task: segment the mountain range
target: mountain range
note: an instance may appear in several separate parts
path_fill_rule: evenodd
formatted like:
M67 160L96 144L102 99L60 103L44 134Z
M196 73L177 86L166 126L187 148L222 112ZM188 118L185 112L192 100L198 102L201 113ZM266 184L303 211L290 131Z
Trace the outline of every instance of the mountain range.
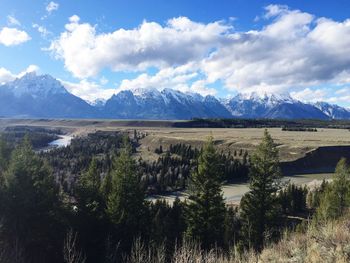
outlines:
M260 96L255 93L248 95L240 94L234 97L225 99L219 99L213 96L202 96L196 93L186 93L171 89L165 89L161 91L155 88L151 89L142 89L124 90L114 95L106 101L98 100L94 103L89 103L67 91L62 83L49 75L37 75L33 73L29 73L21 77L0 86L0 117L29 118L99 118L122 119L165 119L172 120L176 119L209 118L260 118L283 119L350 119L350 110L336 105L324 102L306 103L294 99L288 95L267 94Z

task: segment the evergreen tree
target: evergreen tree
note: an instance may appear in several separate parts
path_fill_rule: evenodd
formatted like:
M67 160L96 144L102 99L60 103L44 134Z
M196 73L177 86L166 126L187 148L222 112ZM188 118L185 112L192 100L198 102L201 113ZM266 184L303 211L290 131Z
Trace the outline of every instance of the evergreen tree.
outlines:
M236 244L239 239L239 235L240 223L238 218L236 214L237 212L233 207L229 207L226 211L224 223L225 228L224 237L224 243L226 248L230 248L234 245Z
M206 248L216 244L221 245L223 241L224 228L223 224L225 216L225 206L221 187L222 167L219 161L219 156L216 151L213 142L213 138L209 137L199 157L197 171L192 174L191 179L191 192L189 198L190 201L186 210L186 217L187 225L186 236L193 239L198 239L202 244Z
M83 173L82 175L79 179L79 189L82 191L86 191L88 196L93 196L99 194L100 190L101 180L98 168L98 163L96 158L93 158L91 162L87 171L88 172Z
M1 233L6 240L9 246L19 245L24 251L26 262L61 262L61 258L62 244L63 238L62 234L64 231L60 222L60 201L58 189L54 181L51 170L48 165L39 158L32 150L28 137L26 137L22 143L14 150L7 170L4 175L4 187L5 197L4 197Z
M330 218L334 219L342 215L346 207L349 206L350 190L349 178L350 170L345 158L342 158L337 164L335 173L333 178L333 182L327 186L320 198L320 203L318 209L317 207L316 216L317 220L326 220Z
M112 223L116 227L118 238L127 246L131 245L133 239L140 235L145 227L143 224L145 217L145 207L144 194L141 188L136 170L135 162L132 158L131 153L131 147L126 137L124 140L124 145L120 152L120 153L114 164L115 169L111 175L111 189L107 201L107 213Z
M76 191L77 207L76 220L75 225L78 231L81 245L83 246L83 250L86 251L88 262L98 262L103 260L104 252L104 243L107 237L108 226L105 215L105 200L101 192L101 183L100 172L99 172L97 159L93 158L87 171L80 176Z
M306 186L297 186L294 184L289 184L287 188L284 189L279 192L279 201L281 205L282 210L284 214L296 215L296 214L305 212L307 210L306 203L306 198L308 193L307 188Z
M345 158L343 158L337 163L335 174L333 178L333 190L337 198L338 202L337 208L338 206L339 215L343 214L345 209L349 204L349 196L350 192L349 189L350 169Z
M270 134L265 130L263 139L252 156L251 155L250 179L249 192L242 197L241 204L241 214L243 222L243 226L244 236L248 238L249 245L260 251L264 243L264 238L272 228L274 223L278 217L278 204L276 196L279 186L280 173L278 151Z
M11 149L10 148L4 139L0 135L0 177L2 174L7 168L11 153Z

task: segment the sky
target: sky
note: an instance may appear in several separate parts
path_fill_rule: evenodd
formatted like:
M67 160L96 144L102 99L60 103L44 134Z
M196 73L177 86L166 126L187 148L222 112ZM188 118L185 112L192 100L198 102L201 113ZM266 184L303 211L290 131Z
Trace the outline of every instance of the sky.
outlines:
M60 80L70 92L88 101L100 98L107 99L113 94L125 89L146 88L171 88L186 92L192 92L220 97L233 96L238 93L288 93L297 99L309 102L324 101L350 107L350 0L322 0L259 1L241 0L114 0L108 1L72 0L39 1L0 0L0 83L5 83L34 70L39 74L49 74Z

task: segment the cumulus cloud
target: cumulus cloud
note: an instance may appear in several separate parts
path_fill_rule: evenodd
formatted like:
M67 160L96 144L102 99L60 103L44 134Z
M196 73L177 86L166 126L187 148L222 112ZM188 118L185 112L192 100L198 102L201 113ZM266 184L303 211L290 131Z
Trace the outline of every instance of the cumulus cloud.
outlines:
M294 10L282 5L270 5L265 7L264 13L258 21L264 24L260 29L242 32L223 22L199 23L184 17L170 19L164 25L154 22L145 21L136 28L130 29L119 29L108 33L99 32L97 25L82 23L77 15L71 17L59 37L52 42L48 50L64 62L65 68L75 76L82 79L96 76L106 68L116 72L123 71L139 71L140 75L136 78L122 81L120 87L122 89L137 87L175 88L181 90L199 91L204 94L215 94L215 90L207 88L212 83L220 81L229 92L292 92L295 97L313 100L319 98L329 99L331 94L320 86L338 85L340 86L350 82L350 25L350 19L338 21L313 15L299 10ZM149 68L159 70L153 75L147 73ZM316 90L310 87L321 87Z
M226 87L231 90L248 91L282 92L287 90L328 83L341 83L349 79L350 67L350 57L346 55L350 50L350 20L339 22L323 18L317 19L313 15L296 10L281 9L277 6L271 6L268 16L274 20L259 31L250 31L231 35L227 44L219 49L208 58L203 60L203 69L210 81L223 80Z
M159 70L155 75L151 75L144 73L135 78L130 80L126 79L122 81L120 87L119 85L119 90L133 89L144 88L144 89L151 88L157 88L158 90L162 90L168 88L175 89L184 92L194 92L199 93L203 95L215 95L217 90L206 88L206 80L199 79L198 66L193 63L189 63L178 67L170 67Z
M0 31L0 44L2 44L6 46L11 46L18 45L25 42L29 41L31 39L30 37L25 31L19 30L15 28L3 27Z
M7 18L7 24L10 26L20 26L21 24L16 18L14 15L8 15Z
M91 82L85 79L84 79L76 83L70 82L62 80L60 80L61 82L67 90L76 96L77 96L89 102L93 102L97 99L104 99L106 100L110 98L116 91L116 89L108 88L104 88L98 84L94 82Z
M79 17L75 15L69 19L69 23L65 26L66 31L61 34L59 38L52 42L49 50L53 52L56 57L63 60L66 68L73 73L75 77L84 78L94 76L98 74L102 68L109 68L114 71L133 70L144 70L150 67L164 68L171 66L177 66L185 64L190 61L198 60L207 55L209 51L225 39L222 34L227 31L230 27L220 22L216 22L205 24L194 22L185 17L181 17L168 20L165 26L152 22L145 21L138 27L130 30L120 29L110 33L98 33L95 26L85 23L80 23Z

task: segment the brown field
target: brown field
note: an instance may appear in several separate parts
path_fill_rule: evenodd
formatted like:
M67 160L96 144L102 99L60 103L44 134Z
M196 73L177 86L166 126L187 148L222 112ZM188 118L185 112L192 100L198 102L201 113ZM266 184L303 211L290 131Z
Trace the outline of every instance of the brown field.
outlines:
M132 134L134 129L148 135L140 141L141 145L138 154L147 160L154 160L156 157L153 150L161 144L166 150L170 144L185 143L200 147L208 136L212 135L219 150L227 151L231 150L232 153L241 149L251 152L261 140L264 129L254 128L217 128L213 129L205 128L174 128L170 127L172 122L168 121L132 121L88 120L30 120L0 119L0 131L8 126L24 125L42 127L60 128L65 132L74 136L82 136L85 134L99 130L110 131L128 131ZM270 128L268 129L278 146L280 153L280 157L281 161L292 161L301 158L307 153L321 146L329 146L350 145L350 132L345 129L318 129L318 132L309 132L283 131L279 128Z

